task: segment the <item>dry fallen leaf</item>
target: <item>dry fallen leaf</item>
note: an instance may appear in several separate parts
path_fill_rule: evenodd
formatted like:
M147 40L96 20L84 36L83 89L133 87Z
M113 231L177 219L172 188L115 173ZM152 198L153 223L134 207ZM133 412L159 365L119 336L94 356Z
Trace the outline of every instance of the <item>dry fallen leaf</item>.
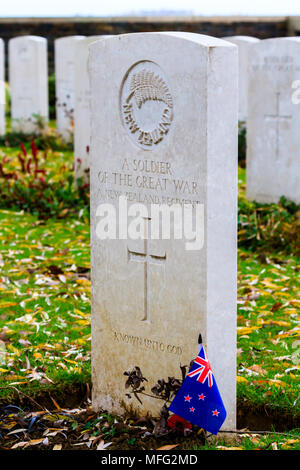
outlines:
M254 331L256 331L262 327L260 326L255 326L251 327L237 327L237 334L240 335L246 335L252 333Z
M18 443L11 447L11 449L15 449L21 447L27 448L27 447L41 444L42 443L45 441L45 438L41 438L43 439L36 439L28 441L22 441Z
M97 450L104 450L109 446L113 443L112 442L106 443L104 443L104 440L101 440L97 447Z
M248 381L245 377L239 376L237 376L236 379L238 383L243 383L243 382L247 383Z
M19 442L15 444L11 447L12 451L14 449L20 448L18 447L23 447L28 443L25 441L21 441L23 442Z
M62 444L56 444L58 445L54 445L53 450L58 451L62 449Z
M45 440L45 438L40 438L42 439L38 439L30 440L30 441L26 443L25 448L31 446L39 445L40 444L44 442Z
M53 397L50 396L51 399L55 406L58 411L61 411L61 408L58 404Z
M266 375L267 373L267 371L263 369L263 368L258 365L251 365L253 366L249 366L249 369L262 375Z
M177 447L178 447L179 444L175 444L177 445L166 445L156 449L157 450L171 450Z

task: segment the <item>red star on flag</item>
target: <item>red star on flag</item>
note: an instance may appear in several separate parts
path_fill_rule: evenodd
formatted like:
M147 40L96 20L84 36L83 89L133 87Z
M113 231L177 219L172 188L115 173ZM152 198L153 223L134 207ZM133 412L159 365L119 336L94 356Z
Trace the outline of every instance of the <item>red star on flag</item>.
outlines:
M190 412L194 412L195 410L194 406L193 408L192 406L190 409Z
M200 400L204 400L205 398L204 394L203 393L200 395L198 395L199 399Z
M219 417L218 416L220 412L216 410L212 411L213 416Z
M185 399L185 401L190 402L192 398L193 397L191 397L188 395L184 397Z

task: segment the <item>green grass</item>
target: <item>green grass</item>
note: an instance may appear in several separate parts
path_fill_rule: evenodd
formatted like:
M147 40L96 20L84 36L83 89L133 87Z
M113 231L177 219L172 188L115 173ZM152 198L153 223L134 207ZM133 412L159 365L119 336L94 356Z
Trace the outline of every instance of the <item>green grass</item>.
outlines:
M299 430L294 430L287 433L272 433L263 435L259 434L245 432L230 439L228 437L224 438L221 434L216 438L211 438L207 444L200 446L195 445L191 446L191 450L300 450L300 439Z
M238 304L238 395L258 404L264 404L269 403L276 407L280 406L299 414L299 373L300 367L297 363L295 344L300 335L299 322L300 318L299 279L299 259L289 256L285 257L267 258L267 264L262 264L257 257L244 250L239 250Z
M0 253L1 267L0 290L1 294L0 309L0 330L6 353L0 369L0 386L14 385L28 391L38 383L53 388L53 383L57 387L69 381L88 381L90 376L90 281L84 276L89 269L89 224L86 217L76 220L61 221L53 219L43 222L38 221L36 217L20 212L0 211ZM12 390L6 389L0 393L1 397L11 394Z
M79 217L71 216L64 212L64 218L52 218L41 220L35 215L18 210L0 210L0 341L6 353L0 367L0 388L0 399L14 398L16 392L9 386L14 386L23 392L38 396L41 390L62 390L69 384L90 382L90 284L88 273L90 268L89 221L86 210L80 209ZM263 253L245 249L242 245L238 252L238 360L237 367L239 400L246 399L251 406L267 405L277 410L299 416L299 366L296 362L294 343L300 340L299 258L283 250ZM71 172L73 156L71 152L49 152L46 159L41 158L52 180L61 181ZM16 149L2 148L1 152L9 157L11 169L17 166ZM244 199L245 170L239 169L240 198ZM63 167L65 171L57 171Z
M81 375L89 376L90 301L89 297L90 281L77 273L88 271L90 266L89 249L89 221L85 214L80 220L72 219L39 221L35 216L21 212L1 210L0 215L1 291L0 314L0 330L6 336L7 364L1 368L1 384L29 385L37 381L47 382L48 378L59 385L60 379L81 380ZM294 405L299 393L299 366L293 363L295 351L292 346L299 336L299 300L296 295L299 290L298 259L291 256L270 261L263 265L256 256L244 250L239 250L238 331L238 394L257 404L268 403L295 411L300 408ZM41 377L30 376L32 370L41 373Z

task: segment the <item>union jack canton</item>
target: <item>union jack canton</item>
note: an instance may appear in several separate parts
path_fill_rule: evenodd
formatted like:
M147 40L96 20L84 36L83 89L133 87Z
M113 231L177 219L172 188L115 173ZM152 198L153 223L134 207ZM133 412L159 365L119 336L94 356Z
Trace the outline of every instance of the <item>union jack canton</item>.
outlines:
M217 434L226 418L226 411L208 360L204 347L201 343L199 353L197 357L194 361L189 372L171 404L169 410L177 415L194 424L204 429L213 434Z

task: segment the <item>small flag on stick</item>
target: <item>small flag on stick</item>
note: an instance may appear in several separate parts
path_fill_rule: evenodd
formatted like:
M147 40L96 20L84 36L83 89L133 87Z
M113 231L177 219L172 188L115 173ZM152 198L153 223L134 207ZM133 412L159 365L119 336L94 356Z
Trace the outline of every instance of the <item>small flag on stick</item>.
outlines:
M217 434L226 418L226 411L221 397L209 362L204 347L201 343L199 353L193 363L190 370L170 406L168 410L213 434Z

